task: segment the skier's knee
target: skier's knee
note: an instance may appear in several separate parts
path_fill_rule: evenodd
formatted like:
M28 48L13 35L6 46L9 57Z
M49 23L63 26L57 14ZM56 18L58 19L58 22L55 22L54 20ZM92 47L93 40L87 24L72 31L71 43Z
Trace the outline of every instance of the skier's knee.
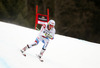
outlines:
M28 48L30 48L38 44L35 42L32 44L28 44Z
M36 37L35 43L38 44L39 42L39 41Z

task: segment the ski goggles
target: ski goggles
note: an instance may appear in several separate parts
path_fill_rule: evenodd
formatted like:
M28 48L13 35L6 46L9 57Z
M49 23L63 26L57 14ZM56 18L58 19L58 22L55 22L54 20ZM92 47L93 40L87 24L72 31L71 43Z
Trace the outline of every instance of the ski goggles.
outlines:
M54 26L50 24L48 25L53 28Z

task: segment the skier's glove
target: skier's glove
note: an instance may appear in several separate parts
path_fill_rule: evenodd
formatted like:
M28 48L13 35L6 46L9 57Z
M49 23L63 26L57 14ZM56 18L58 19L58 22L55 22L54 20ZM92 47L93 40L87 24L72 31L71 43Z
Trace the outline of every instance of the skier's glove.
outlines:
M49 34L48 36L50 39L53 38L52 35Z
M45 33L46 38L49 34Z
M51 39L53 38L52 35L48 34L45 34L45 36Z

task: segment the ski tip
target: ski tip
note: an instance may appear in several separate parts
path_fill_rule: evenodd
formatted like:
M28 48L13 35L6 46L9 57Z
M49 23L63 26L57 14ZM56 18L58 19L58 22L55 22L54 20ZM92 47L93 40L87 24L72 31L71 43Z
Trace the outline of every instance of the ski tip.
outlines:
M40 62L44 62L44 60L40 58L38 54L36 54L36 55Z
M43 62L45 61L41 60L39 61Z
M24 51L20 50L21 53L24 53L22 52Z
M22 50L20 50L22 54L22 55L26 57L26 53L25 55Z
M22 55L26 57L26 54L24 54Z

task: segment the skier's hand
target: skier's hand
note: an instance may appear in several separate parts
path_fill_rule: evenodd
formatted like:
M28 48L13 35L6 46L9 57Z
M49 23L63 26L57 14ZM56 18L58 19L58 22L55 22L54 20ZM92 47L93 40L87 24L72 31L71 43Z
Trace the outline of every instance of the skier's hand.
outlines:
M52 37L53 39L52 35L48 34L47 37L51 39Z
M51 39L53 39L52 35L45 33L45 36Z
M49 34L45 33L46 38Z
M53 38L52 35L49 34L48 36L50 39Z

